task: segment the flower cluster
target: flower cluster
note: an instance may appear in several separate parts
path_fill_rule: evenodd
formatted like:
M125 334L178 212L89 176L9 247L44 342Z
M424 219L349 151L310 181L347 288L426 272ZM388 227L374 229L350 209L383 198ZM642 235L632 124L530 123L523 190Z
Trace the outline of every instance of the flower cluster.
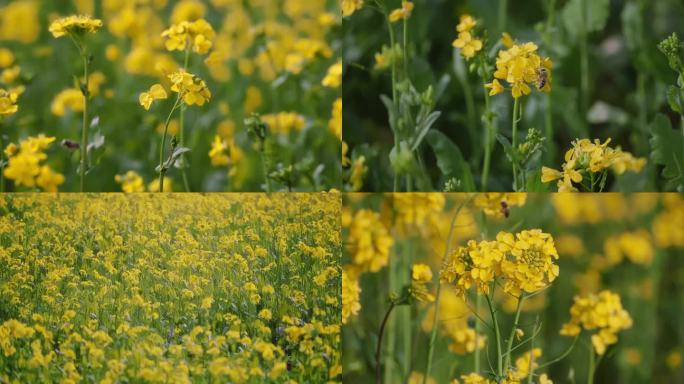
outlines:
M562 171L542 166L542 182L547 183L555 180L559 180L557 184L559 192L574 192L579 191L573 183L582 183L585 175L591 175L603 172L608 169L612 169L616 174L620 175L627 171L640 172L646 163L646 158L635 158L631 153L625 152L619 148L612 148L607 145L611 142L611 138L602 143L597 138L593 142L588 139L572 141L572 148L565 153L565 162L562 166ZM593 190L593 184L588 189Z
M436 298L429 291L427 285L432 282L433 274L429 266L424 264L413 264L411 272L411 284L409 290L412 297L416 300L422 302L433 302Z
M460 49L461 55L467 60L473 58L477 52L483 49L483 41L473 36L473 29L477 25L477 21L471 16L466 14L460 17L460 21L456 28L458 36L452 43L453 47Z
M564 336L578 336L583 329L592 333L591 340L597 354L602 355L606 352L607 347L617 342L617 333L632 327L632 320L629 314L622 306L619 295L608 290L604 290L597 294L590 294L583 296L576 296L570 311L571 318L569 322L563 325L560 334Z
M349 266L348 272L355 276L362 272L377 272L388 263L390 252L394 242L381 220L379 214L371 210L365 209L357 210L353 215L347 212L343 216L343 226L349 228L349 232L347 240L347 247L352 259L352 265Z
M529 95L531 91L530 84L542 92L548 92L551 90L552 72L553 65L550 58L543 58L537 54L538 46L534 43L530 42L522 44L515 44L511 41L511 46L504 50L500 51L496 60L496 68L493 81L485 86L490 89L490 95L495 95L504 92L505 86L498 80L504 80L511 89L512 95L516 99L524 95Z
M116 183L121 184L121 188L124 193L132 193L145 192L146 190L144 178L134 171L130 170L122 175L115 175L115 179ZM159 192L160 187L159 178L154 178L147 186L147 192ZM163 192L172 192L173 188L172 179L166 176L164 176Z
M517 296L523 291L529 293L542 289L549 285L559 274L559 268L554 262L558 257L552 236L537 229L521 231L515 235L505 232L498 233L495 241L485 241L477 242L471 239L465 247L460 247L452 252L447 259L441 273L441 281L448 283L454 283L458 292L462 295L473 286L481 293L488 294L491 283L498 279L502 280L505 291Z
M36 137L29 137L19 143L19 146L13 143L9 144L5 149L5 155L9 158L7 166L4 170L4 176L14 181L17 186L24 186L30 188L38 187L47 192L56 192L59 185L63 184L65 179L63 175L53 171L51 167L41 163L48 157L45 153L51 143L55 141L55 137L47 137L42 134Z
M87 33L94 33L104 25L100 19L94 19L88 15L73 15L56 20L50 25L49 30L55 38L58 38L67 35L73 35L78 36Z
M211 48L213 44L212 41L217 35L211 25L205 19L200 19L192 22L188 21L183 21L178 24L173 25L162 33L162 37L165 38L165 45L168 51L172 51L176 50L183 51L190 49L199 54L206 54Z
M231 167L229 173L230 176L234 176L237 170L237 168L233 166L240 162L244 157L244 153L235 143L235 138L225 139L218 135L216 135L212 144L212 146L208 154L211 160L211 164L214 166L227 166Z
M408 19L411 15L415 4L411 1L403 0L402 3L401 8L396 9L391 12L389 16L389 21L393 23L402 20Z
M171 87L171 91L178 93L186 105L192 105L196 104L200 106L204 105L211 98L211 94L204 80L195 75L182 70L173 73L168 76L172 83Z
M365 0L341 0L341 4L342 12L343 16L346 17L351 16L355 11L359 10L363 7L364 1Z
M346 324L350 318L358 314L361 308L359 298L361 291L358 280L350 278L345 270L343 268L342 275L342 324Z
M267 124L270 132L276 134L282 134L286 135L292 132L300 132L305 128L306 124L305 117L295 112L280 112L273 114L266 114L261 117L262 121Z
M18 98L18 94L14 92L5 90L6 89L0 89L0 116L7 115L15 114L18 110L17 100Z

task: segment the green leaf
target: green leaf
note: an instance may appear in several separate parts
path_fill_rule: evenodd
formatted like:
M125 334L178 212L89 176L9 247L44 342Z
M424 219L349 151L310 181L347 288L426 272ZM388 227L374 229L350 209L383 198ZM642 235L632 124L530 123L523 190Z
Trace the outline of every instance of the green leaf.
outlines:
M389 121L390 123L390 128L394 131L392 132L396 132L395 125L395 120L397 113L394 103L388 96L384 95L380 95L380 98L382 102L385 106L388 112Z
M413 142L411 146L411 150L414 151L418 148L425 136L429 131L430 129L441 115L440 111L433 112L424 119L424 121L420 122L417 135L415 136Z
M455 178L461 181L465 192L472 192L476 190L474 181L469 164L465 160L460 150L457 145L453 143L450 139L441 132L436 130L430 130L426 136L426 140L432 148L437 159L437 165L446 179Z
M676 113L680 113L684 112L684 90L674 86L669 86L667 93L667 99L671 109Z
M516 164L520 164L520 160L516 150L512 146L509 140L504 136L500 134L496 134L496 138L503 147L505 153L507 157L511 162Z
M527 192L549 192L551 187L554 183L541 183L541 169L538 170L527 173L526 179L525 183Z
M567 31L569 35L576 39L580 36L583 26L586 25L586 33L602 31L605 26L609 16L610 6L610 0L570 0L562 10L562 18ZM586 7L586 21L584 18L583 6Z
M651 125L651 132L652 136L650 142L652 149L651 158L654 163L665 166L661 174L667 181L666 188L669 190L677 190L684 193L684 136L680 133L673 129L669 120L664 114L658 114Z

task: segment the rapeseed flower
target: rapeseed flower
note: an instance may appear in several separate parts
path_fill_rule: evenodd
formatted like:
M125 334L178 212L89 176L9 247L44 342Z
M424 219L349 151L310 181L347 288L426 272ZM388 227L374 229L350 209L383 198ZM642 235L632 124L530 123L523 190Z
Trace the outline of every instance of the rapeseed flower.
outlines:
M140 94L139 99L140 104L147 110L149 110L152 104L156 100L160 100L165 99L168 97L167 93L163 87L159 84L154 84L148 92L144 92Z
M176 50L181 51L192 49L195 53L202 54L206 54L211 48L213 44L212 40L217 36L211 25L205 19L201 19L191 22L187 21L183 21L177 24L173 25L168 29L164 31L161 35L165 40L165 46L167 50L172 51Z
M178 93L186 105L192 105L196 104L200 106L204 105L211 98L211 94L204 80L203 80L197 76L182 70L168 75L168 77L172 82L171 91Z
M18 110L17 100L18 98L18 94L11 91L8 91L4 89L0 89L0 116L7 115L15 114Z
M361 308L359 300L360 293L361 291L358 280L354 279L348 275L344 268L342 271L342 324L346 324L349 320L351 318L357 315Z
M582 296L575 296L573 305L570 309L571 318L569 322L563 325L560 334L564 336L578 336L582 330L591 331L591 340L597 354L602 355L606 352L607 347L617 342L617 333L632 327L632 320L629 314L622 306L619 295L608 290L604 290L596 294L590 294Z
M73 15L56 20L50 25L49 30L55 38L58 38L66 35L79 36L88 33L94 33L104 25L100 19L94 19L88 15Z
M500 51L496 60L496 70L494 73L494 79L487 86L490 90L490 95L493 96L506 90L499 80L504 80L511 89L512 96L516 99L531 92L531 86L542 92L547 92L551 91L553 62L548 58L543 58L537 54L538 47L535 43L530 42L522 44L515 44L509 48Z
M415 264L412 266L410 292L411 296L418 301L432 303L436 298L429 291L427 286L432 280L433 275L430 266L423 264Z
M342 15L345 17L351 16L355 11L359 10L363 7L364 1L365 0L341 0Z
M408 19L411 15L414 8L414 2L410 1L403 0L400 8L394 10L390 13L389 17L389 21L393 23L402 20Z

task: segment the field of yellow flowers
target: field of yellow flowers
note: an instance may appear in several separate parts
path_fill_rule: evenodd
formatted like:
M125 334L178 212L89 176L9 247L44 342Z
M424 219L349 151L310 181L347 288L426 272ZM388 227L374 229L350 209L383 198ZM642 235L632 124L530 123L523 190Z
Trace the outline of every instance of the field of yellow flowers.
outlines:
M684 327L684 197L680 194L548 194L494 193L472 194L402 193L398 194L349 194L344 196L343 221L342 323L343 381L351 383L465 384L562 383L678 383L684 381Z
M340 194L234 194L103 195L5 195L0 198L0 383L340 383L341 366L340 341Z
M342 128L340 11L337 0L164 0L142 1L99 0L52 1L48 0L0 0L0 191L84 191L91 192L194 191L318 191L341 187L341 144Z
M684 191L684 3L680 0L341 0L344 19L344 119L343 150L353 190L374 192L427 191L463 192L515 191L519 192Z

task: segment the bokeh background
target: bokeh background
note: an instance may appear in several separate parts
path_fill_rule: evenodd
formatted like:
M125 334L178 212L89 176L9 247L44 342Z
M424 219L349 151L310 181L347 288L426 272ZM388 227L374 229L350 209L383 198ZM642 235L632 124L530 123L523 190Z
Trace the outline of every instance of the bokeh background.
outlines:
M12 60L3 60L0 88L24 86L26 91L19 98L19 112L1 123L6 143L41 133L58 138L48 153L48 164L67 178L60 190L73 191L78 189L77 163L79 155L58 146L62 139L80 140L81 114L63 106L59 94L66 89L76 87L74 76L82 76L84 64L69 38L54 39L47 29L55 18L85 12L103 20L103 29L87 36L88 47L93 56L91 83L97 83L90 104L90 116L99 118L89 135L98 146L93 153L93 168L89 172L86 182L88 191L120 191L122 186L115 182L115 175L123 175L132 170L141 176L146 186L155 179L163 123L173 103L171 99L156 103L148 112L138 102L139 95L155 83L168 82L165 75L183 65L183 51L167 52L160 34L173 23L205 18L218 34L208 55L190 54L189 71L205 79L213 95L211 101L203 107L189 107L185 116L186 146L191 148L188 173L191 191L259 191L264 189L262 164L242 121L254 112L264 115L281 112L294 112L295 120L274 137L272 171L293 167L292 190L321 190L339 186L341 177L340 152L341 113L334 119L333 102L341 96L339 88L321 85L330 67L338 61L341 53L339 7L335 0L297 1L177 0L128 1L102 0L54 1L50 0L0 0L0 49L11 51ZM208 154L216 134L234 146L230 166L212 167ZM178 169L170 172L176 192L184 190ZM274 189L288 189L286 183L274 181ZM170 133L177 131L177 123L171 122Z

